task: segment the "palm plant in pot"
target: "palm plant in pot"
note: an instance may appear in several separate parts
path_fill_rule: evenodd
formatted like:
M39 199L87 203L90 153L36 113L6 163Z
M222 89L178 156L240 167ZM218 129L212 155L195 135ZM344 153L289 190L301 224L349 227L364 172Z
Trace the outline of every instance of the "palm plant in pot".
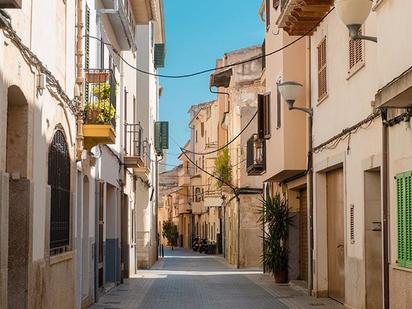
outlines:
M288 279L288 239L289 227L291 223L291 219L289 215L289 211L287 199L281 197L278 192L274 197L267 196L263 200L259 222L262 224L263 232L264 250L263 252L262 261L266 270L274 275L275 281L278 283L287 283Z

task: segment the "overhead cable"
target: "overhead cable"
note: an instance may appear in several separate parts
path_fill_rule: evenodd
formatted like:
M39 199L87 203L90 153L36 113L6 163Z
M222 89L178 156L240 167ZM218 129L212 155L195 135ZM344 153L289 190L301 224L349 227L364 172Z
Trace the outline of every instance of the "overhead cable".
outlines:
M171 75L167 74L159 74L147 71L139 68L133 65L121 56L121 53L110 43L104 41L104 40L94 36L87 36L90 38L100 41L101 43L111 47L114 53L127 65L133 69L143 74L164 78L177 79L188 78L212 72L217 70L221 70L230 68L257 60L262 59L277 53L289 47L302 39L309 34L315 30L318 26L334 9L334 7L326 13L316 25L294 40L287 44L269 53L258 56L253 57L246 60L240 61L230 64L219 66L198 71L190 73L184 74Z

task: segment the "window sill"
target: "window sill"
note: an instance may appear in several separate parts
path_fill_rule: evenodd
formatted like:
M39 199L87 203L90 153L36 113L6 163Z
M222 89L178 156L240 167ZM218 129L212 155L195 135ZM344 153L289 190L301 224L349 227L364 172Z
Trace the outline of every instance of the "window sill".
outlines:
M72 260L74 257L74 251L70 251L56 255L50 257L50 266L68 261L68 260Z
M348 76L347 74L346 80L348 80L353 76L359 71L363 68L365 67L365 61L362 62L357 64L354 67L348 71Z
M319 98L318 99L316 106L318 106L326 100L329 96L329 95L327 92L323 97Z
M392 265L392 269L401 271L406 272L412 273L412 268L401 267L401 266L396 265Z

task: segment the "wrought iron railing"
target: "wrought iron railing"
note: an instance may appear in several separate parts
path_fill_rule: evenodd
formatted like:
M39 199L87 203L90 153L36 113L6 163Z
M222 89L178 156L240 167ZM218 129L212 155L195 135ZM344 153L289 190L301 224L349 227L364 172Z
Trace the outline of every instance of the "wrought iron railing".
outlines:
M248 175L258 175L263 173L266 169L266 162L265 143L265 139L259 139L257 134L253 134L247 143L247 155L246 162Z
M115 128L116 120L116 90L117 84L112 70L106 69L89 69L86 71L85 88L85 97L84 120L85 124L111 124Z
M130 124L126 123L125 126L125 133L124 137L125 139L124 143L125 147L125 152L126 156L137 157L142 157L143 155L143 130L140 124L141 123L135 124Z

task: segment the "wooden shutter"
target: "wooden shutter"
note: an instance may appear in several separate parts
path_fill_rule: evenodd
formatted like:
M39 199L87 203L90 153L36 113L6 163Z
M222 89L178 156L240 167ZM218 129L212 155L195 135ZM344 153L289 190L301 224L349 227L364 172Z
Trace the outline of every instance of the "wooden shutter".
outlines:
M402 267L412 268L412 173L411 171L399 174L396 176L397 198L397 237L398 243L397 260L397 264Z
M270 127L270 100L271 96L270 93L268 94L266 94L264 100L264 109L263 113L264 121L264 138L266 139L270 138L271 134Z
M263 139L264 137L264 106L265 96L259 94L258 97L258 110L257 108L258 115L257 113L258 121L258 138Z
M349 68L349 73L353 72L352 71L357 69L364 61L364 42L361 40L352 40L350 37L349 42L349 64L348 62ZM358 34L362 34L362 29L360 29Z
M277 87L277 103L276 101L277 109L277 122L276 127L279 129L281 126L281 112L282 100L280 92L279 87Z
M266 0L266 29L268 30L270 26L270 6L271 8L270 3L271 1L270 0Z
M327 59L326 36L321 42L318 47L318 100L322 100L327 94Z

